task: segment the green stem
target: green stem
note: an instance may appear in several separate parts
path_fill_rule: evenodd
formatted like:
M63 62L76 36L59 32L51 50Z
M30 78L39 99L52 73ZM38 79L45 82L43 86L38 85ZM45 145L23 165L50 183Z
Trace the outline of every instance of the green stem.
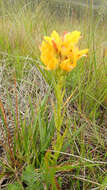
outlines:
M57 161L59 156L59 152L61 151L64 139L64 138L66 135L66 129L63 133L63 136L61 133L61 128L63 123L64 115L65 112L62 112L63 106L63 100L65 92L65 77L63 73L58 72L57 74L56 72L54 76L53 74L53 84L54 90L56 101L56 103L54 109L54 120L56 131L56 138L54 142L53 140L52 147L54 151L54 154L50 153L52 152L47 152L45 159L46 161L46 165L47 163L47 158L48 160L48 164L52 166L53 164L53 166L57 164ZM55 152L56 151L58 152Z
M64 80L63 80L64 78L62 77L55 86L54 91L55 89L56 102L56 106L54 112L54 118L56 130L56 141L53 146L53 149L58 151L62 151L61 150L63 143L63 136L61 134L61 129L63 121L64 114L63 116L62 113L63 99L65 91L64 88ZM59 153L55 153L54 156L55 156L55 160L56 162L59 156Z

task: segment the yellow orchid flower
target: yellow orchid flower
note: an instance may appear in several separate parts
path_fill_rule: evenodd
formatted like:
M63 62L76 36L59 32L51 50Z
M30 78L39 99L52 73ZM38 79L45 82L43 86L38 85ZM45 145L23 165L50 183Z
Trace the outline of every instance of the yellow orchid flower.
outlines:
M87 56L88 52L88 49L84 49L79 51L78 51L77 55L78 59L79 59L84 56Z
M72 31L74 32L69 33L71 32L65 34L64 37L64 39L63 44L67 44L65 43L69 44L73 44L73 45L78 43L78 42L81 37L80 35L82 34L78 31Z
M54 30L50 36L51 37L45 36L41 46L41 60L44 64L45 65L47 70L54 70L58 68L60 68L60 69L68 72L72 70L75 66L76 67L77 60L84 56L86 56L88 52L88 49L79 50L77 46L77 44L80 38L81 38L80 34L82 34L78 31L74 31L70 33L67 33L60 37L58 33L55 31Z
M60 37L58 33L55 31L53 31L50 37L46 36L44 38L45 41L49 43L49 44L54 46L55 49L56 48L59 52L61 50L61 46L62 42ZM55 47L55 46L56 46L57 47Z
M69 72L74 68L76 67L76 63L71 61L69 57L68 59L65 59L65 60L61 62L60 67L62 70Z

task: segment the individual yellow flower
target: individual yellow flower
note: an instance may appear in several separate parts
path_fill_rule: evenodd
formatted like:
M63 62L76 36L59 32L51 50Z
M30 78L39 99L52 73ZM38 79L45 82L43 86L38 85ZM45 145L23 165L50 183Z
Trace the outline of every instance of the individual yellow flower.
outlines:
M68 57L71 57L72 55L73 62L77 62L81 57L87 56L88 53L88 49L79 50L77 47L74 47L72 50L72 54Z
M80 58L87 55L88 53L88 49L84 49L82 50L78 50L77 57L77 59L81 59Z
M61 62L60 67L62 70L69 72L74 68L76 67L76 62L74 62L69 58L67 59L65 59L65 60Z
M52 47L53 45L55 49L56 48L56 50L60 51L61 49L62 40L61 39L59 35L56 31L53 31L50 37L46 36L45 35L44 40L48 42ZM57 46L55 47L54 45L55 45Z
M58 59L56 58L56 54L52 45L51 45L47 42L43 41L41 48L41 53L42 51L41 56L41 60L44 64L45 65L47 70L51 70L56 69L56 68L58 64Z
M80 35L81 33L77 31L73 31L75 32L67 33L65 34L63 38L62 44L62 48L61 51L63 55L67 55L71 54L74 47L75 47L79 40L81 36Z
M75 66L76 67L77 60L84 56L86 56L88 52L88 49L80 50L78 49L77 44L80 38L81 38L80 34L82 34L78 31L76 31L69 33L67 33L60 37L58 33L55 31L53 31L50 37L46 36L45 36L41 46L41 59L44 64L45 65L47 70L54 70L58 68L60 68L60 69L68 72L72 70Z
M80 35L82 34L78 31L72 31L74 32L69 33L71 32L65 34L64 37L63 45L64 44L73 44L73 45L78 43L78 42L81 37Z

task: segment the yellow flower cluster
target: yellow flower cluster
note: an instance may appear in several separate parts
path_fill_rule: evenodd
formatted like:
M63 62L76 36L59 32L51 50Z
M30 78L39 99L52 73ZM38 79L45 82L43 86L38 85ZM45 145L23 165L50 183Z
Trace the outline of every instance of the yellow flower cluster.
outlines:
M80 50L79 49L77 46L77 44L80 38L81 38L80 33L79 31L74 31L70 33L66 33L62 36L60 37L58 33L55 31L53 31L50 37L46 36L45 36L40 48L41 52L41 60L44 64L46 66L45 69L50 70L54 70L58 68L62 69L63 70L68 72L72 70L75 66L76 67L77 60L81 58L82 56L86 56L88 52L88 49Z

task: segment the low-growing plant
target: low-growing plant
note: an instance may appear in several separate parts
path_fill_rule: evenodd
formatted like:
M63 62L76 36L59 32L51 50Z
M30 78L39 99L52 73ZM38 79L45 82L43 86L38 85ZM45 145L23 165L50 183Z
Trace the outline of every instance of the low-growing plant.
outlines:
M106 36L106 21L104 24L99 15L98 20L93 20L93 9L92 4L90 11L80 18L79 15L76 19L75 10L71 17L64 16L68 10L67 6L63 14L64 8L63 6L60 21L58 15L56 15L58 8L50 10L47 1L39 1L35 4L31 2L17 1L9 7L10 3L6 1L6 4L1 0L1 12L0 23L0 115L0 179L1 189L15 190L20 189L33 190L38 189L42 190L61 189L100 189L105 190L107 187L107 172L106 168L107 164L106 160L107 156L106 149L107 145L106 134L107 106L106 102L107 92L107 76L106 78L107 69L105 49L102 57L100 46L102 39L105 40ZM78 41L80 36L80 32L69 33L65 32L61 37L57 32L53 32L50 37L46 35L56 28L60 34L64 30L70 30L77 29L82 31L82 38L79 47L89 47L89 54L88 58L83 58L79 60L77 65L77 61L82 55L87 56L88 49L80 51L77 46ZM42 76L42 85L39 77L36 78L34 70L37 70L38 76ZM40 48L41 54L41 60L39 49L41 39L44 39ZM101 22L103 26L102 31L99 27ZM47 83L48 88L44 85ZM29 87L24 84L29 84ZM24 93L26 95L23 99Z

